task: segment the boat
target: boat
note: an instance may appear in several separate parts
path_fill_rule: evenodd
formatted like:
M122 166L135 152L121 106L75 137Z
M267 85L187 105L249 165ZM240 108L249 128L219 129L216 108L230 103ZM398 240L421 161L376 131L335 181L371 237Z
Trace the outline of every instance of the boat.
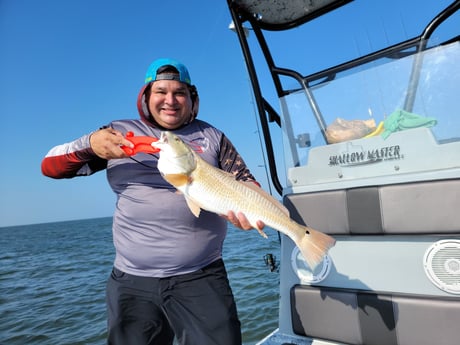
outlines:
M340 20L341 25L330 25L331 31L359 25L346 20L348 14L358 11L363 2L346 0L280 0L272 1L250 0L227 0L232 19L231 28L236 32L251 84L270 182L295 220L329 234L338 241L316 269L310 269L291 240L282 235L279 263L279 305L278 326L257 344L263 345L280 344L451 345L460 343L460 69L459 0L449 3L431 16L417 21L421 29L417 34L394 41L389 37L378 45L362 28L347 42L327 42L315 40L315 29L326 23ZM318 69L311 69L309 56L321 60ZM391 30L405 31L404 17ZM355 46L350 55L342 49L346 44ZM386 6L387 1L374 1L372 6ZM395 2L396 10L405 2ZM339 61L329 66L332 57ZM408 15L417 17L418 9ZM296 38L284 39L285 34Z

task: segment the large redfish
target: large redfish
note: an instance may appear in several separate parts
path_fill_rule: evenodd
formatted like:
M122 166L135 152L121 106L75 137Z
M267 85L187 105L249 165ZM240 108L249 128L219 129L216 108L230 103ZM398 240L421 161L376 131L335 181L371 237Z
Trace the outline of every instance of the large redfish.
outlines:
M251 188L250 184L237 181L233 175L210 165L205 161L178 137L171 132L164 131L158 141L152 143L153 147L160 149L160 155L158 163L158 169L166 180L183 194L192 213L198 218L201 209L222 215L226 215L228 211L241 212L246 216L251 225L257 228L256 224L258 220L264 221L265 225L286 234L295 242L309 266L313 269L322 261L325 254L335 243L334 239L328 235L297 223L289 217L288 210L279 202L254 184ZM265 235L261 230L261 235Z

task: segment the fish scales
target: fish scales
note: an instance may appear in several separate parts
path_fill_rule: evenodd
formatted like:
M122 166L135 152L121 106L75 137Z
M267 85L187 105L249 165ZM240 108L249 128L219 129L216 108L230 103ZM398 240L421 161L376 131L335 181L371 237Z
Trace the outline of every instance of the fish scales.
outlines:
M166 180L183 193L189 207L193 214L198 217L201 209L219 214L225 215L230 211L243 213L253 227L257 228L256 224L259 219L267 226L286 234L296 243L309 266L313 269L322 261L325 254L335 244L335 240L330 236L308 227L301 225L290 218L287 209L271 196L256 186L249 187L248 183L237 181L233 175L215 167L206 162L179 138L171 132L164 131L160 139L151 145L160 149L160 156L158 164L158 168ZM259 231L263 235L263 231Z
M270 226L268 222L275 222L269 219L279 210L270 203L258 193L249 188L242 183L234 179L234 177L212 166L200 159L195 170L191 173L192 181L186 188L185 192L192 198L202 205L206 210L221 214L226 214L230 209L236 212L240 211L244 213L253 226L256 223L260 216L264 217L266 224ZM206 202L200 202L199 200L202 195L208 195ZM259 211L257 213L256 206Z

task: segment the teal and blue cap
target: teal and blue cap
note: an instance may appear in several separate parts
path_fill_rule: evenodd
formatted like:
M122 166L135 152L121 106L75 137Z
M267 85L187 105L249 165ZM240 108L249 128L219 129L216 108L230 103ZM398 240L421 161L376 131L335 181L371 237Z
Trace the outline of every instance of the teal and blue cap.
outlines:
M145 83L147 84L153 81L160 80L176 80L182 82L186 84L191 85L191 79L188 71L186 67L180 62L176 60L168 58L162 58L156 60L152 62L148 69L146 73L145 79ZM167 70L172 67L178 72L174 73L162 72Z

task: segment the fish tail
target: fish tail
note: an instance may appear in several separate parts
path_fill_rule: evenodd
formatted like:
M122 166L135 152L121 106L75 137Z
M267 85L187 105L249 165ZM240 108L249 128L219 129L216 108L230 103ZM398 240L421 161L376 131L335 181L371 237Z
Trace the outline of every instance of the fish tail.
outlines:
M297 245L304 258L312 270L314 270L318 264L322 261L328 250L335 245L335 239L328 235L321 232L308 227L304 227L304 234L298 242Z

